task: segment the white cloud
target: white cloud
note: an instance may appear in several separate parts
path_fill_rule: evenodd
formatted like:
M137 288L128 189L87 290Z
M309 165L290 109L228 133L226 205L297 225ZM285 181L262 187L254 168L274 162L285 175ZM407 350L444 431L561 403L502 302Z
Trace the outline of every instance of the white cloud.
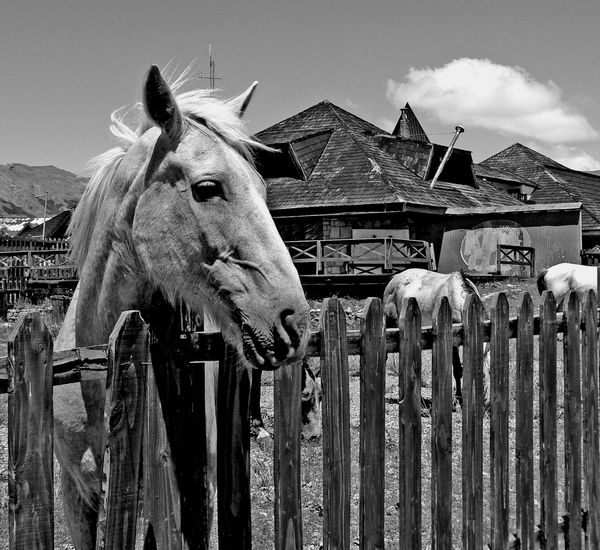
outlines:
M548 144L561 144L586 141L599 138L599 134L580 112L566 103L558 86L551 81L544 83L538 82L522 68L499 65L487 59L460 58L438 68L411 68L401 83L388 79L387 97L398 108L409 102L411 106L423 109L447 125L461 124L467 127L478 127L509 135L523 136Z
M552 146L545 146L533 143L532 142L531 147L536 150L558 162L574 170L591 171L600 170L600 162L589 154L577 147L566 146L562 145Z

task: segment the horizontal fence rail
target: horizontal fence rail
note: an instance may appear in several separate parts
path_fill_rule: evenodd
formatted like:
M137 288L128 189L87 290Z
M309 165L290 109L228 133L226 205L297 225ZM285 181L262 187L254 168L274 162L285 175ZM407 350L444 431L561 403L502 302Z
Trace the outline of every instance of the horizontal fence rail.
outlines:
M380 299L369 299L361 317L361 330L346 331L345 312L337 298L326 299L321 309L321 331L311 334L307 355L320 358L324 390L323 439L323 548L350 548L352 496L350 486L351 458L349 413L348 355L361 357L359 470L363 480L358 498L360 548L383 549L385 470L384 414L386 353L399 353L399 501L398 506L399 540L394 543L403 548L423 548L423 532L429 531L433 549L451 549L459 537L463 548L538 548L600 548L600 454L598 408L598 301L591 290L582 305L575 294L570 294L563 313L557 313L552 292L542 294L539 316L534 316L531 296L522 293L517 317L510 318L505 294L496 293L486 322L480 298L470 295L463 311L464 324L453 324L447 297L437 301L431 327L422 328L419 308L414 298L403 302L397 328L385 330ZM247 401L248 379L226 366L232 353L218 333L193 333L179 342L190 367L190 381L198 361L220 360L219 402L236 426L220 424L219 488L219 548L250 548L251 539L248 479ZM49 357L29 354L26 343L12 343L9 371L0 370L0 393L12 388L11 399L28 400L27 392L14 393L18 387L47 393L53 385L105 377L113 398L137 404L141 385L121 382L116 377L116 365L131 365L117 370L135 377L143 376L147 355L118 351L114 337L110 345L53 353L41 323L29 315L21 318L35 329L34 345L41 338ZM300 399L298 371L288 366L276 373L275 436L275 549L303 548L302 540L298 410ZM136 516L136 502L113 496L132 478L104 480L100 524L103 541L132 539L136 522L122 520ZM462 438L452 439L452 427L459 417L452 413L453 392L451 376L453 346L463 346L464 372L461 414ZM432 349L431 435L422 428L421 353ZM140 442L134 436L114 432L108 439L111 475L121 476L120 441ZM28 482L30 496L47 490L48 476L39 460L31 478L14 477L16 484ZM431 486L426 495L422 487L421 447L431 447ZM462 495L452 494L452 458L455 447L462 447L460 470ZM143 323L121 320L119 327L135 326L126 344L146 346ZM558 455L557 391L564 406L564 454ZM8 508L19 512L20 536L31 537L26 510L12 500ZM142 475L148 481L159 477L172 492L173 470ZM148 519L157 527L170 509L164 501ZM516 394L511 396L510 353L516 353ZM45 533L52 529L51 506L44 505L42 523ZM457 533L451 533L458 502L462 502L462 524ZM422 501L431 507L431 525L422 524ZM30 367L42 377L43 383L26 382ZM148 447L147 439L131 448L126 462L130 464L139 447ZM489 344L490 372L485 372L483 356ZM156 487L146 484L143 497L151 500ZM207 534L198 533L197 538L199 548L207 547ZM210 506L208 493L199 517L204 519ZM539 366L534 360L534 335L539 347ZM111 401L106 410L118 412L123 407ZM24 452L12 435L12 452ZM49 442L38 451L46 456L52 450ZM52 372L42 369L40 362L54 363ZM15 414L29 409L22 405L11 405ZM484 447L484 430L489 430L489 447ZM484 512L484 494L488 495L489 514ZM559 483L564 483L563 499L559 502ZM515 351L509 352L509 340L516 339ZM564 368L557 368L557 357L564 357ZM514 474L515 486L512 494L509 480ZM515 423L514 436L509 433L509 423ZM21 494L14 487L10 499ZM186 411L177 400L176 410ZM151 407L161 407L154 397ZM114 497L128 510L116 506ZM30 548L50 548L37 543Z

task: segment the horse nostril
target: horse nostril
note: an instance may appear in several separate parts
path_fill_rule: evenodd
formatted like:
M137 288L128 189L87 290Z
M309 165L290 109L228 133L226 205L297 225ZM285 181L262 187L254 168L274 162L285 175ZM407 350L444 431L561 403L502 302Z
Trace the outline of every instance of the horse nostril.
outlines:
M290 341L291 348L296 348L300 345L301 335L298 326L295 312L291 309L284 309L280 315L280 319L282 327L288 336Z

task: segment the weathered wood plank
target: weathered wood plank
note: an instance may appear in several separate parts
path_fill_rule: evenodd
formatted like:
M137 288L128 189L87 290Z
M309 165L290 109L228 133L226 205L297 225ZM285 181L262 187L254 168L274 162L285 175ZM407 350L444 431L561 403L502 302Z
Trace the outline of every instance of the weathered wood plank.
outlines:
M516 461L516 516L517 534L522 550L531 550L535 549L534 526L534 480L533 457L533 304L529 293L521 293L518 318L519 322L519 330L517 342L516 369L516 437L515 445Z
M149 339L148 329L138 311L126 311L121 314L110 336L109 343L109 372L107 379L104 419L106 440L103 461L96 546L96 550L130 548L135 546L139 497L140 477L142 462L142 440L146 402L145 398L148 366L150 362Z
M490 387L491 391L490 450L491 459L490 468L491 492L491 539L493 548L506 548L508 544L509 530L509 414L509 354L508 323L509 311L508 302L505 294L501 292L495 295L490 311L491 327Z
M280 550L302 550L303 543L301 493L301 421L302 363L298 363L281 367L275 372L274 381L274 472L275 494L275 549Z
M540 544L542 548L554 549L558 547L557 475L557 435L556 412L557 399L556 350L556 305L553 293L544 290L541 297L540 314L539 362L539 410L540 427L539 431L540 445Z
M142 522L144 532L139 534L144 542L143 549L156 550L163 548L171 550L179 550L186 548L181 531L181 501L170 444L164 420L161 402L154 374L154 369L150 368L147 373L146 414L143 443L143 517Z
M217 469L218 527L219 549L224 550L248 550L252 548L250 489L250 430L249 405L251 378L247 368L240 368L237 350L227 345L219 373L217 415Z
M599 389L598 356L598 333L597 329L598 317L598 301L594 291L589 291L584 302L583 319L586 327L582 335L582 369L583 391L583 408L585 412L583 416L583 450L585 501L584 508L588 516L587 542L589 548L600 548L600 464L599 413L598 409Z
M375 550L384 548L384 521L385 517L384 502L385 478L385 373L386 356L385 349L385 327L381 300L377 298L368 298L360 317L361 345L360 366L360 447L359 454L360 476L359 515L359 547L368 550Z
M349 380L345 314L340 302L335 297L324 300L321 313L321 373L323 389L323 542L324 550L348 549L350 545L350 462Z
M447 297L442 297L437 299L432 318L434 338L432 356L432 433L431 437L432 457L431 508L432 518L432 549L437 550L452 550L452 402L453 398L452 383L452 314Z
M175 472L176 485L167 485L174 480L166 474L162 479L165 492L154 495L144 494L148 498L154 498L152 505L164 510L166 505L156 503L157 498L163 501L178 500L177 512L180 516L180 526L182 537L182 548L204 549L209 547L209 495L207 475L207 448L205 402L205 374L202 368L190 364L188 343L180 338L180 317L171 305L157 295L149 311L151 332L150 346L153 371L160 400L170 454L165 458L172 461L172 466L165 465L165 474L171 469ZM164 528L174 526L169 514L167 518L157 518L158 522L151 526L156 537L176 537L164 534Z
M564 352L564 392L565 414L564 424L565 446L564 454L565 466L565 507L569 516L568 529L565 535L567 546L574 550L580 549L582 544L581 527L581 438L582 434L581 401L581 379L580 330L580 302L576 292L571 292L565 301L566 307L566 316L568 328L563 340Z
M40 313L23 313L8 337L8 370L10 382L8 400L8 460L9 522L9 542L11 550L47 550L53 548L54 525L53 504L53 416L52 393L52 368L53 342L50 334L43 322Z
M468 295L463 310L464 331L465 335L463 354L463 397L462 420L462 443L463 447L462 462L463 523L463 548L469 550L480 550L483 545L483 404L484 384L482 362L483 364L483 332L482 328L483 310L480 299L475 295Z
M399 510L401 547L415 549L421 548L421 421L421 354L420 341L421 315L416 299L410 298L403 301L398 321L399 325L400 349L399 356L400 374L403 378L403 405L400 409L400 440L402 444L400 448L400 477L405 479L401 485L405 493L399 493L400 508Z

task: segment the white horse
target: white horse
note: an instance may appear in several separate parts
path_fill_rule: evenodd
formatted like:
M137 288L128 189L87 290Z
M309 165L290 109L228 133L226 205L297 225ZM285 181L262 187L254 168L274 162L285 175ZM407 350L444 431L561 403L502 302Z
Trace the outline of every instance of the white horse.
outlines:
M587 291L593 290L597 293L598 267L567 263L560 263L542 271L538 274L537 283L538 290L540 294L545 290L552 291L556 302L557 311L562 307L565 298L569 292L575 292L583 304Z
M481 298L477 287L460 271L443 274L419 268L410 268L394 276L385 288L383 300L384 311L388 325L392 324L397 321L403 299L413 297L417 300L421 314L422 326L432 326L432 315L437 298L441 296L447 296L452 313L452 322L462 323L462 313L466 297L470 294L474 294ZM453 373L456 385L456 397L458 401L462 401L461 379L463 371L458 348L453 346ZM484 353L485 401L489 401L489 364L490 360L489 345L485 344Z
M105 343L122 310L139 309L146 320L152 318L152 300L159 294L174 305L181 299L193 310L208 310L228 342L235 346L250 366L271 369L302 358L309 334L309 311L296 270L264 202L267 188L252 164L252 149L262 146L250 138L240 118L255 87L228 102L212 98L208 92L198 90L174 96L180 79L171 88L154 65L145 78L143 93L144 114L137 130L129 128L118 113L113 113L111 130L122 144L95 159L95 170L71 221L72 256L79 270L80 282L55 347L61 349ZM103 436L104 382L90 381L81 384L56 387L55 399L55 450L62 468L62 486L67 523L77 550L95 549L99 471L104 445Z

